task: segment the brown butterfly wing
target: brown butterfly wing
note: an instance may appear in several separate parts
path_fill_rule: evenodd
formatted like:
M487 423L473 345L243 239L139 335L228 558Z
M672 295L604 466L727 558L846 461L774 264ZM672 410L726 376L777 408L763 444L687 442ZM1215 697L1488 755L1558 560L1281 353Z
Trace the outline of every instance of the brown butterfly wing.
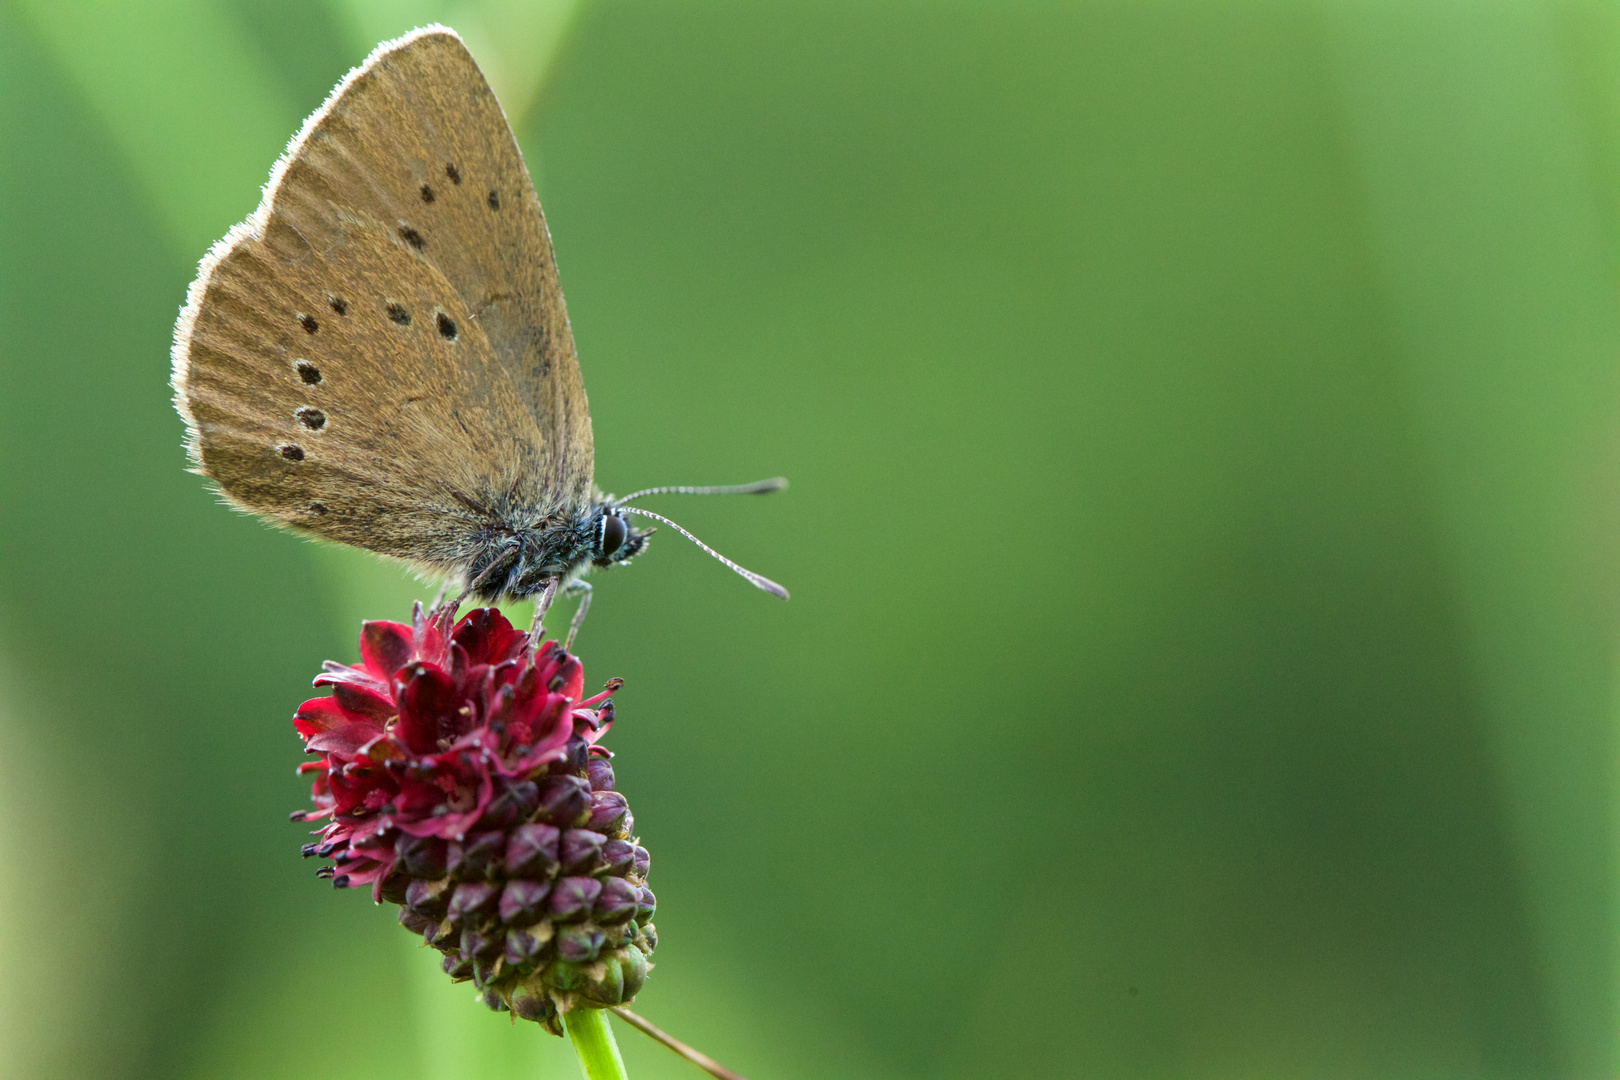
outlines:
M431 27L379 47L307 122L274 172L259 209L206 256L177 327L174 351L176 404L187 421L193 462L237 504L294 527L391 555L451 565L466 558L476 532L518 512L535 517L579 508L591 495L593 455L588 408L545 221L515 140L482 74L453 31Z

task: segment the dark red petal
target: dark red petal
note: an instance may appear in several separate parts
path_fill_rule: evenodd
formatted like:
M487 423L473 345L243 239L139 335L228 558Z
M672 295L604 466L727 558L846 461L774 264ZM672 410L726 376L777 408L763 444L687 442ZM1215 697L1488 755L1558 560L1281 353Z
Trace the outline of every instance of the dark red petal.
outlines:
M583 692L583 669L578 660L571 656L564 654L564 658L558 672L562 680L562 685L553 691L561 694L573 702L579 701ZM548 689L553 685L548 682Z
M336 772L330 772L327 777L333 800L333 811L335 819L348 814L358 807L363 806L365 796L372 787L362 779L357 780L342 776Z
M425 613L421 604L414 605L412 620L412 631L416 656L442 665L444 658L445 642L440 620Z
M453 642L447 648L447 662L444 666L456 683L460 692L465 694L481 675L484 666L471 662L464 648Z
M317 698L303 702L295 716L295 727L305 739L306 749L313 752L332 753L351 756L382 733L381 726L365 717L347 712L332 698Z
M395 821L401 829L414 835L432 835L452 839L465 839L489 802L492 792L491 774L480 769L464 769L459 762L449 761L441 766L435 780L441 792L427 807L428 820L415 822ZM464 756L459 755L438 755L434 760L444 761ZM438 809L442 804L444 811Z
M364 717L349 715L333 697L321 697L307 700L300 705L294 717L295 727L301 734L307 736L330 729L340 724L360 720Z
M392 865L394 861L392 846L385 844L378 844L375 836L366 839L356 838L351 839L349 851L351 857L368 859L381 863ZM368 798L368 803L374 800Z
M456 626L452 633L453 641L465 649L471 662L478 664L499 664L516 656L522 649L526 635L519 631L496 609L480 608L469 612Z
M395 697L401 708L394 735L414 754L430 754L439 748L439 739L452 731L455 711L461 703L454 691L454 687L448 675L436 666L425 662L417 662L401 670L395 681Z
M345 710L363 715L379 724L383 724L394 716L397 711L392 700L385 695L370 688L347 683L334 683L332 696Z
M381 734L381 728L369 721L348 721L306 738L306 750L352 757L358 756L364 748Z
M340 877L344 880L340 886L338 878L334 878L334 887L355 887L380 881L386 872L387 866L364 860L345 866Z
M501 691L499 706L501 720L513 731L514 737L526 742L528 728L534 717L545 705L547 697L539 670L531 664L523 664L517 670L511 682Z
M361 753L370 761L375 764L382 764L388 761L403 760L407 757L404 748L384 732L361 749Z
M399 623L377 620L363 623L360 638L360 652L363 664L370 673L387 680L412 660L413 644L412 628Z
M566 746L573 734L572 717L568 710L568 700L560 695L549 695L542 693L538 701L543 707L534 712L531 719L512 723L511 730L513 741L529 747L515 771L526 772L544 762L562 757Z
M344 683L364 687L386 696L388 692L388 680L374 675L362 666L346 666L327 660L323 665L323 673L314 680L314 686L333 685Z

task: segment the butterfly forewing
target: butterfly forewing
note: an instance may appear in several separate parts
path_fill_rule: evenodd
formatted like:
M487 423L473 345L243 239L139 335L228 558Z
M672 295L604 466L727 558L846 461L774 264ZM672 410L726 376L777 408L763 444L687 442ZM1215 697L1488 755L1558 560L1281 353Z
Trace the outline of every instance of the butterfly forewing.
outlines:
M540 513L580 507L591 493L592 449L589 414L545 222L514 138L490 89L458 38L437 28L380 47L306 124L275 171L258 212L209 252L177 329L174 382L196 462L237 503L293 526L388 554L440 563L460 561L475 530L522 507Z

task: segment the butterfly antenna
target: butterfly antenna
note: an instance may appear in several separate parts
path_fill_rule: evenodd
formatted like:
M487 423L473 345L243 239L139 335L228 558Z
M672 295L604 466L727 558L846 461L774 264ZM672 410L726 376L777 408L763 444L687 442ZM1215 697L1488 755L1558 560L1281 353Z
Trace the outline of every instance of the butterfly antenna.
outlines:
M668 525L726 566L762 590L783 599L789 599L789 593L785 588L765 577L743 567L713 549L687 530L667 517L635 507L619 505L615 508L624 512L637 514L654 519Z
M665 486L642 489L613 500L613 504L617 506L643 496L671 493L701 495L759 494L785 489L788 485L787 480L781 476L752 483L737 485L705 486Z

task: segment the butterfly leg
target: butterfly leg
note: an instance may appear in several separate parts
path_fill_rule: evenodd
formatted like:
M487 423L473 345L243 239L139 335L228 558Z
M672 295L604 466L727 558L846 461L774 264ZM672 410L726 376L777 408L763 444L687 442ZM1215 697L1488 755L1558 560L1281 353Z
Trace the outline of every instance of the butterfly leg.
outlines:
M567 586L566 591L579 593L580 597L575 611L571 619L568 633L564 643L564 649L571 652L574 640L584 621L591 603L593 593L592 586L583 580L577 578Z
M553 577L548 579L545 587L536 600L534 616L528 636L530 648L537 643L543 632L543 619L558 591L559 585L559 578Z
M505 565L499 558L492 559L487 566L475 577L466 583L454 600L450 608L452 613L460 608L463 603L484 584L485 580L498 569ZM544 613L544 607L537 607L534 627L538 628L540 616ZM509 548L513 546L513 542L509 540L502 548Z
M447 606L446 597L449 587L449 580L441 583L428 609L431 618L444 621L443 630L447 633L453 624L454 614L459 607L465 594L458 596L453 606Z

